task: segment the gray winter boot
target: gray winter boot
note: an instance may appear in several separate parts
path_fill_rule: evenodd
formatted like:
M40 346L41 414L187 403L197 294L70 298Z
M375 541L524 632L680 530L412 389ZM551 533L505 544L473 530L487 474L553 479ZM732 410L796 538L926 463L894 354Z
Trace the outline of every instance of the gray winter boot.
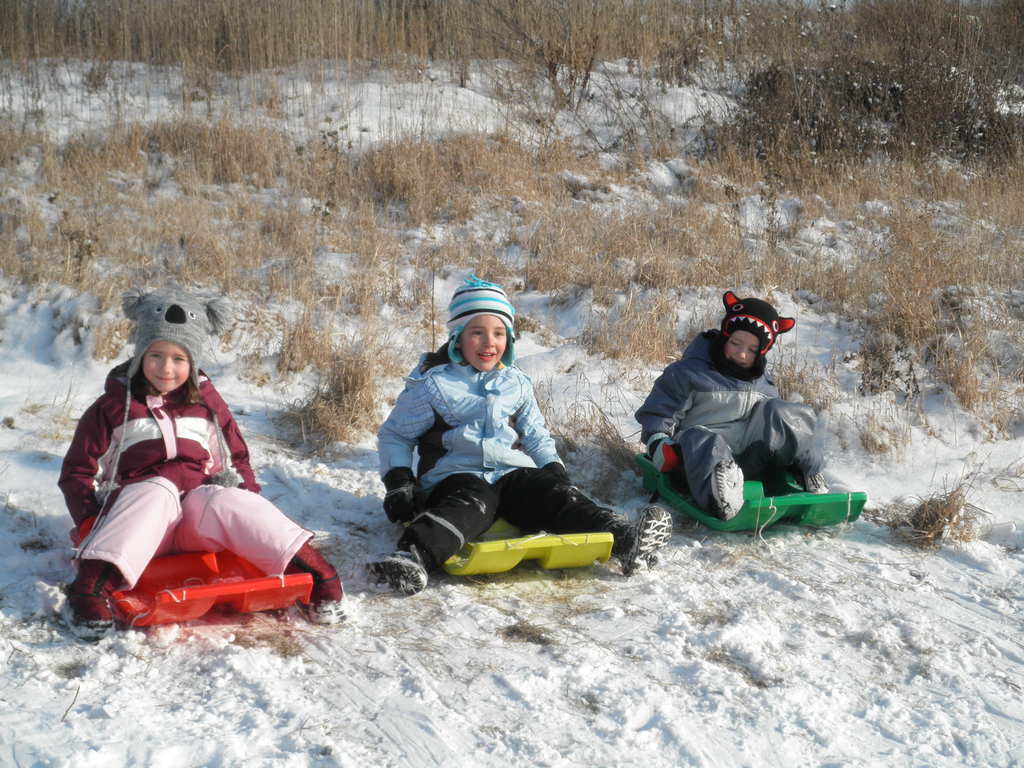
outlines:
M742 471L738 465L731 459L726 459L716 466L713 473L713 495L717 502L717 508L711 512L724 520L730 520L738 514L744 503L744 479Z

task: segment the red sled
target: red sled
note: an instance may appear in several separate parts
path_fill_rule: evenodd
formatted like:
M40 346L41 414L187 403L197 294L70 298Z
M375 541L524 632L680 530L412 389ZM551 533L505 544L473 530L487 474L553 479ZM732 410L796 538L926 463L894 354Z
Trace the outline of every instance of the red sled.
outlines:
M117 621L129 628L189 621L202 617L215 608L225 613L245 613L286 608L298 600L308 604L313 584L311 573L300 573L269 576L245 559L226 550L219 552L197 552L177 554L154 558L146 568L133 589L112 592L112 608ZM95 518L89 518L71 532L72 541L78 545L91 529Z

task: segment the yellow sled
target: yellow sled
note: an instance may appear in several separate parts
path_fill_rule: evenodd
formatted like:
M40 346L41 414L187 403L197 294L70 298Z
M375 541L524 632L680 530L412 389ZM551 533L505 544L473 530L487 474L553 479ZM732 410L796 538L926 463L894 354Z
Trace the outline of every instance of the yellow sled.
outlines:
M453 575L468 575L505 572L514 568L524 560L537 559L542 569L557 569L590 566L596 561L605 562L610 558L613 542L613 534L605 532L563 534L550 534L542 532L523 536L521 530L502 519L498 519L478 541L467 543L462 550L448 559L443 566L446 572Z

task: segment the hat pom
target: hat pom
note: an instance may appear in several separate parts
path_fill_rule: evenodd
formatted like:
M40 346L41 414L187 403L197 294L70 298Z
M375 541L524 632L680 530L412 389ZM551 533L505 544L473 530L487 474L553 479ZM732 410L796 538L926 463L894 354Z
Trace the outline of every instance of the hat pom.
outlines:
M514 339L514 321L515 311L505 291L500 285L483 280L473 274L466 278L464 282L454 293L448 307L447 327L451 335L455 334L469 323L472 318L478 315L493 315L502 320L508 331L510 339Z

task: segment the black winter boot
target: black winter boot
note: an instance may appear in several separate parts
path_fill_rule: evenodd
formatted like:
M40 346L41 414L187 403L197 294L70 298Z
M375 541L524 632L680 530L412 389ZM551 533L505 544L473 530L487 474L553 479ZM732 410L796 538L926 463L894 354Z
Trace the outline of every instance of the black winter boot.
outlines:
M408 551L399 550L379 560L368 563L367 568L369 574L377 584L387 583L390 588L404 595L417 594L426 587L428 580L428 572L433 564L429 562L429 556L414 544L408 544Z
M633 574L640 563L645 563L649 569L657 563L657 551L669 542L672 535L673 523L671 514L661 506L651 505L643 509L635 523L624 521L612 529L615 539L613 544L612 555L620 561L623 574L628 577Z

